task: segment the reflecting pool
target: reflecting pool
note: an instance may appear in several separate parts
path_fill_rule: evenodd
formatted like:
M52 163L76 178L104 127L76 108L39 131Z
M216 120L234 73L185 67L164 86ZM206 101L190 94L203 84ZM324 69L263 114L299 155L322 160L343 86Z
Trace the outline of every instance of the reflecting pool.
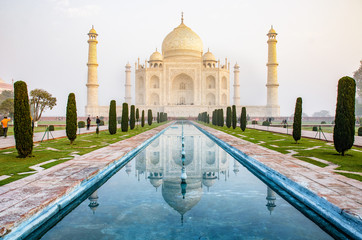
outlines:
M131 161L44 235L42 239L201 239L332 239L329 235L287 202L235 160L216 144L191 125L182 125L178 124L172 126L162 135L141 152ZM184 166L184 173L185 181L181 181L182 166ZM182 145L184 145L184 158L182 154ZM184 138L180 137L183 129Z

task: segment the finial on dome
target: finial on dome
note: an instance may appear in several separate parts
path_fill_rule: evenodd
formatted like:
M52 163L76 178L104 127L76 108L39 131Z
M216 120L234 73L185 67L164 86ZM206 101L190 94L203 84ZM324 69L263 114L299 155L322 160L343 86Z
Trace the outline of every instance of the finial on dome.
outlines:
M156 48L156 53L157 51L157 46Z
M184 19L183 16L183 11L181 14L181 22L182 24Z
M92 29L94 29L94 25L92 25Z
M208 51L209 53L209 49L208 47Z

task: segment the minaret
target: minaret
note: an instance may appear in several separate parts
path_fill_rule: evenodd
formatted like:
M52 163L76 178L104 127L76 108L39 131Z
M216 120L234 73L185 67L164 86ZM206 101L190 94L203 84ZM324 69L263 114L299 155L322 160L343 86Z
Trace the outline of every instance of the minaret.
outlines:
M131 105L132 98L131 95L131 66L128 62L126 66L125 65L126 71L125 69L126 74L125 89L125 102L129 104L127 105Z
M239 72L239 65L236 63L234 67L234 86L233 84L234 90L234 94L233 101L234 105L239 106L240 104L240 89Z
M90 115L93 116L97 115L98 109L97 110L98 104L98 86L99 88L97 73L97 69L98 65L97 60L97 47L96 47L98 42L97 39L98 34L96 32L93 26L92 27L88 34L89 36L88 44L89 42L88 64L87 62L88 70L88 80L86 85L87 87L87 98L86 115Z
M89 207L93 212L94 215L96 210L96 209L99 205L98 201L97 203L98 199L97 190L91 194L88 199L89 199L90 202L88 206L89 206Z
M268 60L267 65L266 63L268 69L267 78L267 85L266 83L267 91L267 101L268 117L277 116L281 115L280 114L280 108L278 98L278 88L279 86L277 76L277 67L278 65L277 60L276 45L277 41L276 38L277 32L273 29L272 25L267 35L268 37Z

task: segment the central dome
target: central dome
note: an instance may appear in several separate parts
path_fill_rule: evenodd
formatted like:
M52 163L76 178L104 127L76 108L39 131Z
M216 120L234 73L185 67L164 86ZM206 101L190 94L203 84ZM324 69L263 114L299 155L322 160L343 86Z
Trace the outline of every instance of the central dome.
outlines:
M193 31L182 22L182 23L166 36L162 44L162 51L164 58L182 56L188 56L201 58L203 50L203 44L201 38Z

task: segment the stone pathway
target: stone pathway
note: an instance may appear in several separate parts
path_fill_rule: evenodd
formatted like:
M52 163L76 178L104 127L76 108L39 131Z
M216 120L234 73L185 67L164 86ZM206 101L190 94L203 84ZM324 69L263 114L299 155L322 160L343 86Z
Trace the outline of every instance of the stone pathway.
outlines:
M288 128L290 129L279 127L272 127L256 125L247 125L247 128L273 132L285 134L292 135L292 129ZM312 131L304 130L302 130L302 137L310 138L312 139L319 139L319 136L316 137L316 132ZM355 136L354 146L361 147L362 147L362 136ZM325 136L328 142L333 142L333 133L324 133ZM324 140L324 138L322 135L321 140Z
M82 181L90 179L102 170L106 168L122 157L127 153L171 124L169 123L142 133L125 140L115 143L81 156L77 156L73 159L57 165L51 168L40 171L38 173L0 187L0 239L15 227L32 216L39 212L50 204L55 202L63 196L68 194L79 186ZM40 170L39 165L35 169Z
M230 145L259 161L260 162L284 175L290 179L312 191L319 196L324 198L344 211L362 220L362 182L348 178L334 172L335 171L333 167L329 168L328 167L322 168L304 161L299 160L290 156L297 152L290 150L290 154L282 154L225 133L209 127L198 124L199 126Z
M3 149L15 147L15 140L14 135L11 135L6 138L4 137L0 137L0 149ZM64 130L56 130L58 131L53 131L52 134L54 138L59 138L66 137L66 131ZM39 142L41 141L44 135L44 132L36 132L38 133L34 133L34 135L33 139L34 143ZM86 128L85 128L81 130L81 134L84 134L93 133L96 131L96 127L91 127L90 130L86 130ZM108 126L100 126L99 128L100 131L107 130L108 128ZM45 136L43 141L47 141L47 136ZM49 134L49 140L53 139ZM77 135L79 132L78 130ZM117 126L120 127L120 126L121 125Z

